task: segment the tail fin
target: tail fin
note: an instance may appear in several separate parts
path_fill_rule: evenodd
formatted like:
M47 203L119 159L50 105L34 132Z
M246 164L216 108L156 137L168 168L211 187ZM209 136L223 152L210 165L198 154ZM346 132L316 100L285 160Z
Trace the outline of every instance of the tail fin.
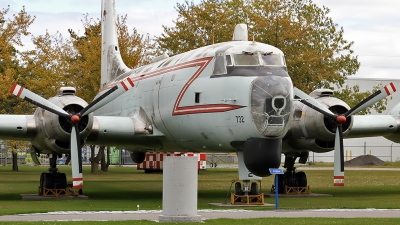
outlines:
M102 0L102 8L101 12L102 22L102 43L101 66L101 88L108 82L118 76L130 70L123 62L121 56L119 49L116 23L115 4L115 0Z

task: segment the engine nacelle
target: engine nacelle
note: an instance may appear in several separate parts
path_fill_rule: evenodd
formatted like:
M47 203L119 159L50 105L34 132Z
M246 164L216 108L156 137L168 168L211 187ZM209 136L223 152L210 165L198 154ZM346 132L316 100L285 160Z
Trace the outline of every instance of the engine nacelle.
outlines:
M59 153L57 154L69 153L70 149L70 136L72 125L67 118L62 117L38 107L34 114L35 124L36 122L37 135L31 144L41 153ZM69 87L61 87L56 96L49 99L49 101L63 109L67 112L73 114L80 112L83 108L87 106L87 102L75 95L75 88ZM89 134L93 126L93 113L82 117L78 125L81 140L85 140Z
M289 131L285 139L286 143L292 148L298 150L311 150L315 152L324 152L331 151L334 147L334 142L336 130L336 123L333 119L326 117L322 114L298 101L294 105L294 109L295 109L291 126ZM332 97L333 91L328 89L318 89L309 94L322 104L327 106L327 108L335 114L343 114L349 110L350 108L345 102L339 99ZM342 127L344 136L349 133L349 128L351 128L353 122L352 117L348 117L346 122Z

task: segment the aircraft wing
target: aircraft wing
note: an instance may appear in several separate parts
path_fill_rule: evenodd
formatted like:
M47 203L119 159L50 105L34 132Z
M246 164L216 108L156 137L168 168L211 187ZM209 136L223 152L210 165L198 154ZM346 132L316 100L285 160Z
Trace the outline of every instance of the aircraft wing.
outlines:
M163 137L164 135L156 130L152 130L153 134L149 134L147 121L139 116L134 118L128 117L106 116L94 116L93 126L90 134L87 139L87 144L114 146L128 146L137 145L136 141L140 143L144 139L152 139L152 137ZM0 115L0 139L9 140L34 141L38 134L43 134L43 132L38 132L38 130L45 131L43 123L35 122L34 115ZM45 132L47 136L46 138L50 138L54 135L50 132Z
M400 118L389 115L355 115L353 118L353 125L349 133L346 137L347 138L373 137L378 136L383 136L392 135L400 131Z
M124 147L129 148L132 146L140 146L140 143L144 141L147 142L154 143L150 145L156 145L158 146L154 148L160 147L156 141L150 141L155 137L163 137L164 135L160 132L154 128L150 126L150 124L146 117L139 116L133 117L134 118L129 117L107 116L94 116L93 128L90 134L87 139L86 143L89 144L99 145L116 146Z
M294 104L294 114L292 123L290 129L285 137L283 141L283 153L299 154L303 154L305 161L309 151L320 153L328 152L333 150L335 145L335 136L337 124L337 118L331 118L322 114L321 112L314 110L314 108L298 100ZM353 138L368 137L383 136L388 139L395 142L400 143L400 103L395 106L385 115L351 115L341 123L344 138ZM341 100L331 96L333 91L325 89L318 89L310 93L310 97L314 97L316 101L320 102L330 110L340 115L344 115L349 112L353 112L347 104ZM380 93L388 93L381 90Z
M0 139L13 140L32 141L36 134L36 126L35 121L33 115L0 115Z

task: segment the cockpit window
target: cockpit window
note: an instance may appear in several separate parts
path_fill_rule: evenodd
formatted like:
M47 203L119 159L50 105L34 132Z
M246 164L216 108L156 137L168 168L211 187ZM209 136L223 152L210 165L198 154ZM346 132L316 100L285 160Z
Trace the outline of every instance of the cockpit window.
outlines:
M230 55L226 55L226 60L227 66L232 66L232 62L231 57Z
M234 61L235 65L240 66L252 66L256 65L271 66L284 66L284 61L281 55L275 54L272 53L274 52L265 52L267 53L260 52L256 51L258 52L243 52L243 54L235 54L234 57Z
M217 75L226 74L227 72L226 70L225 57L224 53L217 52L215 58L213 73L213 75Z
M229 55L226 55L226 51L233 46L227 45L217 50L215 54L215 58L213 72L212 74L214 75L218 75L227 74L227 70L226 67L227 65L231 65L232 63Z
M242 54L236 54L234 55L234 59L235 65L260 65L260 63L259 59L258 54L246 53Z
M271 53L267 53L261 54L261 57L264 62L265 65L282 66L284 65L284 64L280 55L274 54L273 55L271 51Z

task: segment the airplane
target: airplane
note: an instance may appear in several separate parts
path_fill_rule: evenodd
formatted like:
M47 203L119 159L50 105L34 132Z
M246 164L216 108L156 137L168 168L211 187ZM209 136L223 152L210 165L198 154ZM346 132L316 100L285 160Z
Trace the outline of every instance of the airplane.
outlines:
M61 87L53 98L46 99L17 84L12 85L11 93L38 106L33 115L0 115L0 139L30 141L32 145L30 151L34 162L39 164L37 155L48 154L50 159L49 173L41 173L40 186L48 188L61 183L66 185L66 174L57 172L56 161L63 153L71 156L73 188L83 190L81 147L85 144L121 147L129 151L134 162L141 163L145 158L146 151L237 152L239 164L239 178L244 184L235 183L235 193L251 193L258 192L257 184L251 180L271 175L268 168L279 168L281 161L281 153L285 155L285 173L277 176L282 184L301 187L308 185L305 172L297 172L294 164L298 157L301 164L306 162L310 151L319 152L335 151L334 185L344 186L343 149L343 137L392 135L393 140L400 141L395 133L399 126L397 110L393 110L393 115L359 116L353 115L396 91L393 84L386 86L352 108L340 99L332 97L333 91L328 89L318 89L308 94L294 87L288 72L284 53L275 46L248 40L247 26L243 24L236 25L232 41L210 45L171 57L165 56L157 57L148 65L130 69L124 63L120 55L115 22L115 1L102 0L102 43L100 91L90 104L78 97L74 87ZM377 122L379 116L386 118L383 122Z

